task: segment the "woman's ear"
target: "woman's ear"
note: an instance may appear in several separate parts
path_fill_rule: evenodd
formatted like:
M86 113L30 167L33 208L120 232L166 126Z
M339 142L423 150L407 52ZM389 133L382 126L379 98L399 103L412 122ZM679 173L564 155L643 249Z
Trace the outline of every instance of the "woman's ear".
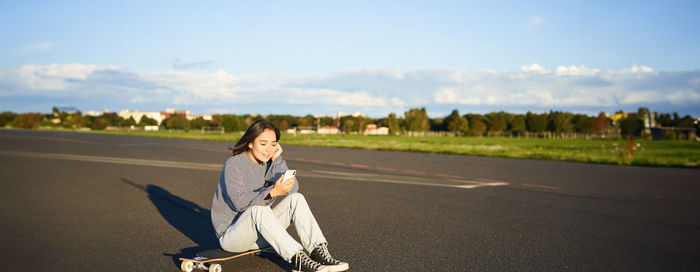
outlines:
M248 146L249 149L252 149L253 145L252 143L249 143Z

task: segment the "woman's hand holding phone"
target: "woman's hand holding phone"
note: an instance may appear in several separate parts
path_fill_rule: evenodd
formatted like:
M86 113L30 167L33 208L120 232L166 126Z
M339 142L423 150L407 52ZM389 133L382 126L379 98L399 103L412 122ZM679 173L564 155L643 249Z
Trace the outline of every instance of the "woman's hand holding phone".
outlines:
M295 170L287 170L287 172L278 179L275 183L272 190L270 191L270 195L271 197L275 197L286 194L288 192L293 188L295 181L294 177L296 172Z

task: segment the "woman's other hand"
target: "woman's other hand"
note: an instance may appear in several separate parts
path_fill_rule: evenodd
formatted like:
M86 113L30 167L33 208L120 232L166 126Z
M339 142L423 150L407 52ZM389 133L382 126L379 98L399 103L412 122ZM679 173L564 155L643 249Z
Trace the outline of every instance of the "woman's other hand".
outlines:
M272 157L272 161L273 161L278 157L280 156L283 151L282 147L278 142L277 147L276 151L273 153Z

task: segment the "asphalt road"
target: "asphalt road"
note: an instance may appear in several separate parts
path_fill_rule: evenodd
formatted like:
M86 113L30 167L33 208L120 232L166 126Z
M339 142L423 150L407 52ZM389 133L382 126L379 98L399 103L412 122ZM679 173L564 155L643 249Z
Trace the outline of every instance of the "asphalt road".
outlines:
M283 156L297 173L300 187L326 236L333 255L348 262L354 271L617 271L700 270L700 169L629 167L495 158L289 146L285 146ZM222 164L230 154L228 143L57 132L0 130L0 237L1 265L8 271L179 271L178 258L217 246L209 218L209 211ZM223 263L224 271L286 271L289 266L276 256L247 256Z

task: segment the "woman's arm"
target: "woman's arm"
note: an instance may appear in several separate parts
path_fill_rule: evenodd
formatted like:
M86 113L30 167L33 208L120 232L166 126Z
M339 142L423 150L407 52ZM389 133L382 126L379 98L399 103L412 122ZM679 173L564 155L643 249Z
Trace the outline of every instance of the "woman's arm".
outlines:
M269 187L263 187L250 191L245 183L254 182L256 181L246 180L252 177L246 173L245 173L241 167L236 167L234 163L227 162L224 172L224 180L226 192L223 192L231 197L233 208L239 211L241 211L251 206L258 206L269 205L272 200L270 199L264 199L270 194L268 193L273 189Z

